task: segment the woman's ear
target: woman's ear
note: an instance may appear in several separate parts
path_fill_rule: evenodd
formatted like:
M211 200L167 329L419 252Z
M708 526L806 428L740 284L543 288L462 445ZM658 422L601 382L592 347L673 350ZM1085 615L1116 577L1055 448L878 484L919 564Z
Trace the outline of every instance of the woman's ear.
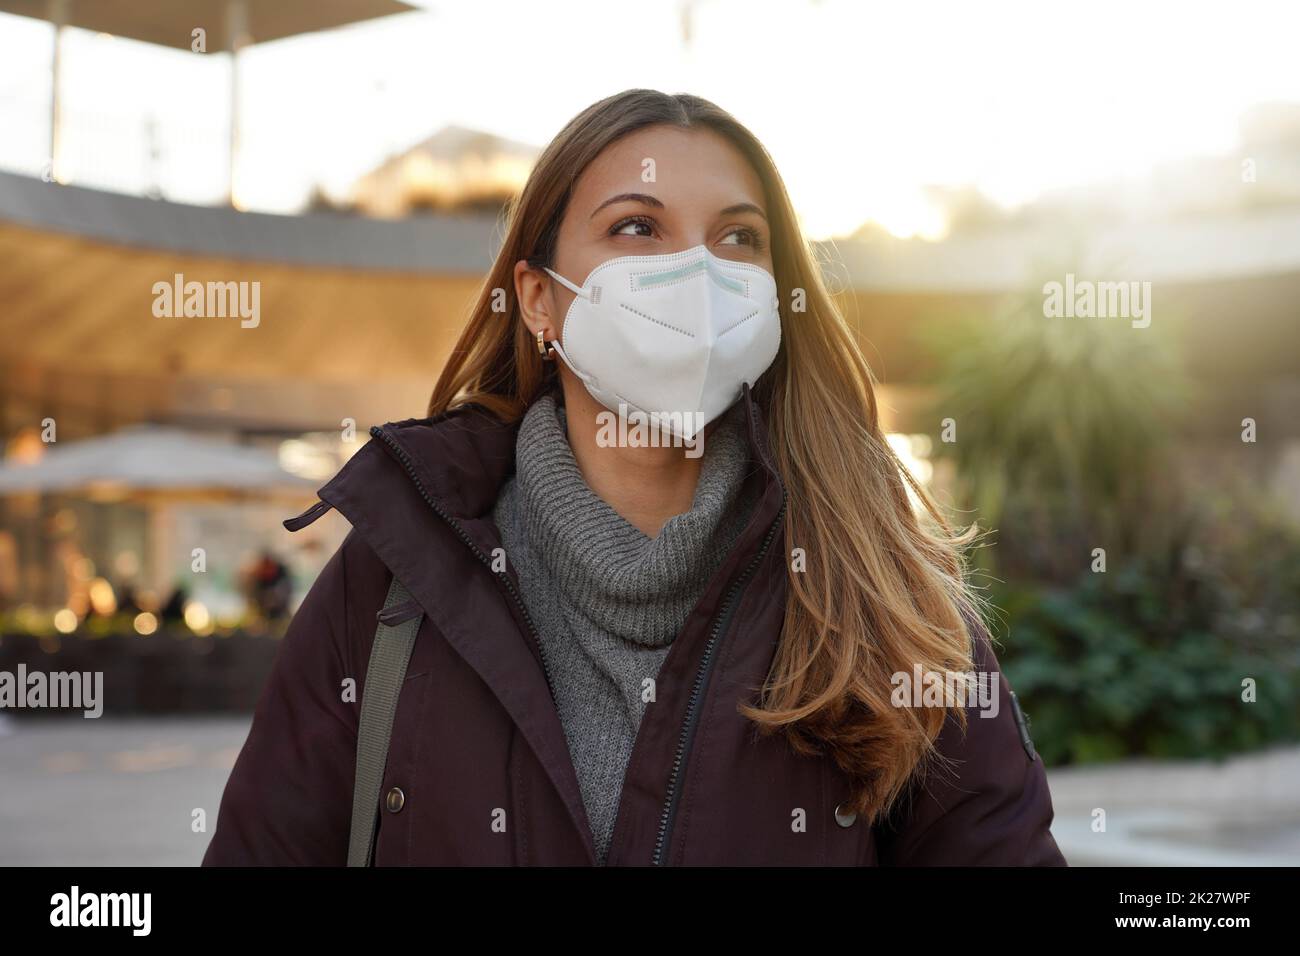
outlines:
M514 267L515 292L523 322L534 337L540 330L547 341L558 338L561 330L552 313L553 300L550 294L551 280L544 271L530 267L526 260L520 259Z

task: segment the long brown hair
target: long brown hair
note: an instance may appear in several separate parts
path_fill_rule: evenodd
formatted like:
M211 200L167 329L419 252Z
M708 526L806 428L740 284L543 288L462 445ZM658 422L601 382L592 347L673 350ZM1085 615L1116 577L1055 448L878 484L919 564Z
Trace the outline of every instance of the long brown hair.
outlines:
M508 421L517 420L547 385L555 365L543 362L519 314L513 280L513 263L525 258L535 268L552 265L558 232L576 178L609 144L636 130L658 124L711 130L726 137L748 160L765 186L774 271L782 302L791 303L797 289L804 312L784 310L780 354L753 390L766 414L773 454L789 494L785 531L787 548L802 548L805 565L789 571L789 597L777 653L757 704L741 708L764 732L784 731L797 753L830 755L853 783L853 808L873 822L880 819L936 753L935 740L949 712L965 727L963 707L898 707L891 704L892 674L973 669L969 621L978 620L976 599L965 582L960 548L975 532L956 533L892 451L879 426L873 376L850 330L825 287L810 244L803 238L782 180L762 144L727 112L699 97L637 89L610 96L577 115L542 152L521 194L505 208L505 239L429 402L430 416L473 402ZM923 505L920 515L909 500L908 488Z

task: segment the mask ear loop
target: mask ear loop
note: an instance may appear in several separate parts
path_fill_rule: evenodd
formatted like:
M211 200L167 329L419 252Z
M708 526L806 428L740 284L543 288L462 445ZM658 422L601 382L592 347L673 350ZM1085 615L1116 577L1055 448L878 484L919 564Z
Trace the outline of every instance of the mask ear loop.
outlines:
M565 352L558 338L548 343L574 375L585 383L594 381L593 377L577 368ZM565 278L547 267L542 267L547 273L576 295L586 299L590 297L581 287L576 286Z
M546 272L571 291L586 299L587 295L582 288L575 285L565 278L552 270L548 267L542 267Z

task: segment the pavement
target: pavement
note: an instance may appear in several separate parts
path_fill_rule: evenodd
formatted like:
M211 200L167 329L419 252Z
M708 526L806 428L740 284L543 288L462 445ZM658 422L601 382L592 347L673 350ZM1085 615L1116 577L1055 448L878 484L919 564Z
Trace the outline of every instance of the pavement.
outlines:
M200 863L215 824L221 792L249 728L249 717L82 718L47 717L21 720L0 714L0 865L61 866L192 866ZM1052 832L1071 865L1173 866L1294 865L1300 862L1300 745L1221 761L1137 761L1048 771L1056 814Z
M194 866L200 863L215 825L221 793L250 724L248 717L97 719L50 717L22 720L0 717L0 865L95 866ZM204 811L203 830L196 832L195 810Z
M1059 768L1048 773L1055 812L1053 834L1071 866L1300 866L1300 747L1292 745L1217 761L1170 761L1132 760L1106 765Z

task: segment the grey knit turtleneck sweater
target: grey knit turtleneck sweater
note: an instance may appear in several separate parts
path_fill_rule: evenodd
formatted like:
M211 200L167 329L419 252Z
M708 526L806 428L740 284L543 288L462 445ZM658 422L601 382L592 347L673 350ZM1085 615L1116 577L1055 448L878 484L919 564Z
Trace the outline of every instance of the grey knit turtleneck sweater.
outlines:
M493 513L509 560L518 572L521 591L546 653L548 676L577 774L600 863L604 864L613 830L624 776L652 684L675 637L747 521L755 502L752 484L745 481L749 468L743 405L737 402L705 435L700 474L691 510L671 518L653 540L622 518L585 483L568 442L563 406L549 393L530 406L521 423L516 444L516 470L502 490Z

